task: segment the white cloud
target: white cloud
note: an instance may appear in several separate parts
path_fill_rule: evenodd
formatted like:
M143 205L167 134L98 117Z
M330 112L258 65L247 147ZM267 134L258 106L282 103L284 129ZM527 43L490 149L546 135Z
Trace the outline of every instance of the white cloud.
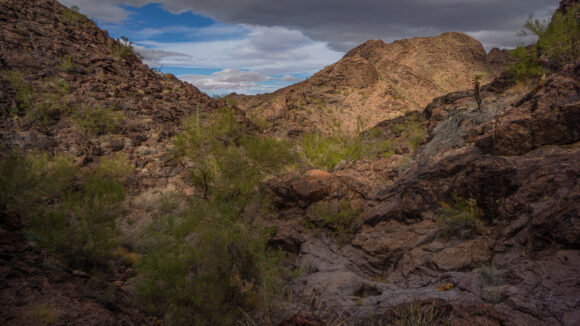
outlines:
M273 85L262 85L255 83L257 82L269 80L271 78L256 72L247 71L243 71L235 69L224 69L208 76L206 75L199 75L193 74L180 76L181 79L186 81L211 94L219 94L237 92L257 94L262 92L271 91L277 87Z
M233 25L216 23L211 25L202 27L193 27L177 25L162 27L164 28L147 28L135 32L135 35L142 39L146 39L159 36L170 33L177 34L183 34L193 38L196 37L203 37L207 39L227 39L232 38L232 35L246 34L246 33L250 32L240 25Z
M281 79L282 81L291 82L295 82L300 81L300 79L294 76L290 75L284 75Z
M138 42L139 45L144 46L151 50L159 50L171 53L183 54L184 56L171 56L154 58L156 65L198 68L208 68L223 67L233 69L254 71L266 75L275 75L297 73L314 73L323 67L340 59L343 53L332 50L324 43L311 40L298 31L279 27L269 27L244 25L237 28L249 31L245 38L232 40L219 40L199 42L166 42L148 41Z

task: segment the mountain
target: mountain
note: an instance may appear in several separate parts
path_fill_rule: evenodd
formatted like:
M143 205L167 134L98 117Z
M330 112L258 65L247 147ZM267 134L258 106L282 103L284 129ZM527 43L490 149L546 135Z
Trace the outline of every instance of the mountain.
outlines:
M127 41L113 39L84 16L51 0L4 0L0 4L0 323L7 325L399 325L418 323L461 325L576 325L580 317L580 223L580 63L577 53L560 62L546 55L527 58L544 72L514 80L513 74L501 73L507 59L505 51L493 50L487 55L475 40L458 33L393 42L370 41L350 51L343 59L305 81L270 94L213 99L188 84L145 67ZM559 7L567 20L542 36L546 47L555 32L559 41L578 37L578 1L565 0ZM482 107L477 106L470 78L475 71L486 72L480 91ZM319 135L300 134L316 126L324 130ZM338 124L352 135L334 134Z
M325 68L308 79L272 93L254 96L231 95L241 109L247 112L248 116L260 121L273 132L280 135L296 135L306 130L319 128L328 133L339 120L341 129L351 134L363 125L365 130L383 120L400 116L402 112L420 110L434 98L453 91L471 89L471 76L476 72L484 72L483 82L490 82L502 72L509 58L506 51L494 49L487 54L479 42L465 34L449 32L433 37L423 37L397 41L387 44L380 40L371 40L349 51L340 61Z

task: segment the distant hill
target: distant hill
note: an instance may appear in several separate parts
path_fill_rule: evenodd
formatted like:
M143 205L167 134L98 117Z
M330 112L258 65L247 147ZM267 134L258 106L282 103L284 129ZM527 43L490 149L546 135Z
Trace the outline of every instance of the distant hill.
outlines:
M464 34L453 32L449 32L437 36L416 38L386 43L380 40L370 40L348 52L340 61L325 68L308 79L272 93L254 96L230 95L250 117L260 121L273 132L283 136L288 134L292 135L311 128L318 128L328 131L339 122L342 129L349 132L355 132L357 125L369 128L383 120L401 115L406 111L420 110L434 98L453 91L464 90L471 87L470 76L476 72L485 72L484 83L492 80L500 74L509 58L507 52L494 49L487 55L481 44L476 40Z

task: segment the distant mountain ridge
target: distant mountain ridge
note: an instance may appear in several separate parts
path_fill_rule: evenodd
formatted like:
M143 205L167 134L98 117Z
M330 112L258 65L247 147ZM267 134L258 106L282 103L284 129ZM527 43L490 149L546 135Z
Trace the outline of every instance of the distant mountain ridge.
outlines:
M471 74L482 71L485 75L483 82L489 82L501 73L509 59L508 51L493 49L488 55L481 44L473 38L461 33L450 32L432 37L421 37L387 43L380 40L370 40L351 50L339 61L325 68L308 79L272 93L254 96L230 95L249 116L266 122L271 131L281 136L297 134L305 130L317 128L327 131L339 121L341 129L352 133L362 124L366 127L370 127L383 120L401 115L404 111L413 111L421 109L434 98L453 91L464 90L471 88Z

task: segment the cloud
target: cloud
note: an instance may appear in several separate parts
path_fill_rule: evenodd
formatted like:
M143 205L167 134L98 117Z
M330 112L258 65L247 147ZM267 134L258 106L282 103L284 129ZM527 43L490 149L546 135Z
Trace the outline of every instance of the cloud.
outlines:
M236 69L224 69L208 76L206 75L200 75L192 74L179 76L182 80L186 81L211 94L218 94L235 92L252 93L256 94L256 93L268 91L272 88L276 89L277 87L273 85L260 85L256 83L271 79L271 78L256 72L238 70Z
M222 22L233 24L244 24L269 27L278 26L301 32L310 39L327 43L336 50L345 51L369 39L381 39L388 41L416 36L433 35L448 31L456 31L474 34L484 31L497 31L503 34L517 32L531 12L544 17L558 6L555 0L414 0L398 1L376 0L304 0L282 1L260 0L221 0L201 1L179 0L155 0L162 3L165 9L178 13L190 10ZM65 0L65 4L76 4L86 13L102 20L117 20L127 13L120 9L115 12L111 7L120 4L139 6L153 1L141 0L102 0L96 4L91 0ZM508 46L514 46L517 40L511 39ZM483 39L486 48L490 47L490 41ZM109 12L110 16L101 17L105 12ZM415 34L417 30L421 30L424 34ZM280 43L284 43L286 39L280 39Z
M282 81L291 82L296 82L301 80L301 79L291 75L284 75L281 79Z
M134 32L134 35L140 39L149 39L169 34L184 34L193 39L195 38L214 39L231 39L233 35L246 35L249 31L238 25L221 24L217 23L208 26L200 27L195 27L176 25L168 26L161 28L147 28L140 30Z
M137 42L138 45L154 50L183 54L188 56L167 56L154 60L145 55L146 59L157 62L158 65L197 68L206 68L225 67L233 69L254 71L266 75L281 75L299 72L314 73L326 65L340 59L344 54L330 49L323 43L314 41L305 36L301 32L280 27L268 27L244 25L238 27L247 31L246 37L241 39L194 42L169 42L149 41Z
M142 46L134 45L135 51L142 55L144 63L152 67L159 66L163 60L186 60L191 59L189 55L177 52L149 49Z

